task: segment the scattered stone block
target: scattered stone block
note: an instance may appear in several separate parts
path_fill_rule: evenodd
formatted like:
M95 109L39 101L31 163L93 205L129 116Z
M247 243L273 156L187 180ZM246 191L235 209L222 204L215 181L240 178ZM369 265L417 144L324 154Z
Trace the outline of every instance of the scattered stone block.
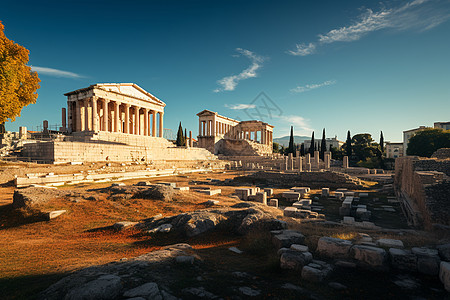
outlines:
M158 182L157 184L165 185L168 186L172 186L170 187L174 188L178 185L174 182Z
M148 231L148 233L154 233L158 232L162 233L166 233L170 232L173 226L171 225L173 224L163 224L159 226Z
M437 249L440 256L442 260L450 262L450 243L446 244L437 246Z
M218 200L210 200L206 201L206 204L209 205L216 205L220 203L220 201Z
M249 287L239 287L239 291L245 296L250 297L256 297L260 295L262 293L258 290L256 290Z
M59 210L55 211L52 211L47 213L46 215L46 219L49 220L56 218L65 213L66 213L66 210Z
M318 242L317 250L319 254L329 258L348 258L350 253L350 248L352 247L352 243L349 241L336 238L328 237L321 237Z
M210 195L210 196L219 194L221 193L221 189L209 189L205 190L198 190L198 192L206 194L206 195Z
M297 208L295 207L286 207L283 212L283 215L286 217L296 217L297 212Z
M440 270L439 275L440 281L444 284L444 288L445 288L447 292L450 292L450 263L448 262L441 262L440 265Z
M290 247L291 250L293 250L301 252L308 252L309 250L308 246L304 245L296 244L292 244Z
M354 217L346 216L344 216L343 219L343 223L346 224L350 225L354 225L355 221Z
M403 270L411 272L416 272L417 270L417 257L411 251L407 250L400 249L394 248L390 248L389 251L391 262L392 267L396 268L397 269Z
M392 248L396 248L403 249L404 247L403 243L401 240L393 239L380 239L378 240L377 241L377 245L381 247Z
M273 189L271 188L264 188L264 193L265 191L268 197L269 195L269 197L273 195Z
M189 191L190 189L191 188L187 186L185 187L177 187L173 188L176 190L183 191Z
M263 203L261 204L267 205L267 196L265 192L257 192L256 195L256 202Z
M238 254L242 254L244 252L242 251L236 247L232 247L228 248L228 249L233 252Z
M120 231L134 226L139 223L137 222L126 221L122 221L114 224L113 227L114 229Z
M249 195L251 194L251 190L247 188L238 188L240 189L235 189L235 192L238 197L242 200L247 200Z
M369 195L368 193L364 193L360 192L359 194L358 192L358 196L361 198L370 196Z
M311 262L312 258L312 254L309 252L301 252L292 250L288 250L281 255L280 260L280 267L283 269L289 269L299 271L306 265Z
M296 192L303 194L306 194L310 192L310 188L308 187L294 187L289 190Z
M193 264L195 259L194 256L177 256L175 259L175 260L177 263L186 264Z
M270 199L269 202L269 206L276 207L277 209L278 205L278 199Z
M417 255L417 268L419 272L425 274L435 276L439 274L440 259L438 253L438 251L434 249L415 247L411 249L413 254Z
M371 236L365 233L358 233L358 242L361 243L371 243L373 240Z
M331 266L327 264L321 265L323 264L318 264L313 262L303 267L301 275L302 279L307 281L314 282L321 282L329 275L332 270Z
M293 201L291 202L298 201L300 198L300 193L296 192L284 192L283 191L282 196L285 198L289 201Z
M348 189L344 188L340 188L336 189L336 192L343 192L344 193L348 191Z
M344 193L342 192L337 192L337 190L334 194L337 200L342 200L344 197Z
M293 244L303 244L304 240L304 235L297 231L291 230L279 230L281 231L276 231L277 233L273 236L272 241L275 247L279 249L280 248L284 248L282 247L288 248Z
M371 268L377 270L387 270L387 254L384 249L370 246L360 245L354 245L351 250L353 258L358 261L358 264L363 267Z

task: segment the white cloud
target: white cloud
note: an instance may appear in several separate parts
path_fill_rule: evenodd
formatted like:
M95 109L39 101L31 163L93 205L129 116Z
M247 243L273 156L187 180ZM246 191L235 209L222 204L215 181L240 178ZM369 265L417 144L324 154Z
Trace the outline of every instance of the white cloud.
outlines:
M242 110L247 109L254 108L257 106L253 104L225 104L225 108L226 107L230 109L237 110Z
M250 51L245 49L237 48L236 51L243 55L251 60L251 65L240 73L236 75L227 76L217 81L217 82L221 87L214 90L214 92L229 91L234 91L240 80L244 80L250 78L257 77L257 70L261 68L265 59L264 57L257 55Z
M285 136L290 134L290 126L293 126L295 135L310 135L313 130L310 125L308 120L301 116L293 115L282 115L280 116L276 116L276 118L279 118L281 122L280 126L277 126L277 136Z
M358 40L370 33L384 29L388 29L400 31L409 30L426 31L435 27L450 19L450 8L448 0L437 0L433 1L427 0L415 0L399 6L390 8L384 7L375 12L369 8L365 12L358 16L357 20L350 25L331 30L327 33L318 35L318 43L323 44L328 44L336 42L349 42ZM289 54L303 56L315 53L316 43L311 43L307 44L298 44L297 49L288 51Z
M296 44L296 50L289 50L288 53L295 56L306 56L314 53L316 48L316 45L313 43L305 44L307 43L303 43L301 44Z
M35 66L31 66L32 70L38 73L39 74L47 75L57 77L76 78L82 78L84 77L80 75L72 72L55 69L51 68Z
M330 43L342 41L353 41L358 40L365 35L370 32L382 29L391 26L389 19L390 14L391 16L391 11L387 10L382 10L379 12L375 13L371 10L367 10L366 13L360 16L360 21L350 26L342 27L338 29L334 29L323 35L319 35L319 42L324 43Z
M317 84L308 84L304 86L298 86L290 90L291 92L296 93L300 93L327 86L331 85L336 84L336 80L330 80Z

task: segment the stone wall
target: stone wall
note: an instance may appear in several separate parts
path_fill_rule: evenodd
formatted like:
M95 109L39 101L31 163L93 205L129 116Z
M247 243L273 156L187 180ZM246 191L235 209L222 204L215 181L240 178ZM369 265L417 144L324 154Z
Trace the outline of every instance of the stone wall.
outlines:
M315 172L285 173L266 171L261 171L251 175L235 178L235 181L262 183L268 184L281 187L305 186L314 189L322 188L326 187L334 189L338 188L359 189L363 188L359 179L345 174L331 171Z
M432 229L435 224L450 225L450 192L449 190L450 160L444 160L420 158L413 156L396 158L394 184L397 195L401 201L403 211L411 224L419 227L423 226L428 229Z
M139 161L166 160L216 160L215 156L205 149L201 148L167 147L162 147L157 145L135 146L98 141L80 142L53 141L41 142L30 144L25 144L22 152L23 156L28 157L34 160L39 160L52 163L57 162L84 161L94 162L97 161L114 161L118 162Z
M215 153L224 155L229 156L246 156L267 155L271 155L272 153L270 146L254 142L249 140L231 139L220 139L215 145Z

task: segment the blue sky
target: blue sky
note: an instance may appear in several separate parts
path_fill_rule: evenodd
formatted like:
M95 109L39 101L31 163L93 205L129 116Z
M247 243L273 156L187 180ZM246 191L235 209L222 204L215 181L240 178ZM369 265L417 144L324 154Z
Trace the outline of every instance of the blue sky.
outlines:
M229 117L244 120L258 118L275 126L275 137L288 135L290 125L294 126L294 134L310 136L313 129L319 136L325 127L328 136L345 140L347 129L353 133L371 133L377 141L382 130L387 141L402 141L402 131L424 125L431 126L436 121L450 121L450 0L378 1L357 0L353 1L64 1L17 1L3 0L0 14L7 37L30 50L30 64L38 72L41 82L37 103L24 108L21 117L6 125L8 130L17 130L19 126L36 127L46 118L50 124L61 124L61 108L66 106L64 93L97 83L120 82L134 82L166 103L164 127L176 131L179 121L197 136L198 122L197 113L206 108Z

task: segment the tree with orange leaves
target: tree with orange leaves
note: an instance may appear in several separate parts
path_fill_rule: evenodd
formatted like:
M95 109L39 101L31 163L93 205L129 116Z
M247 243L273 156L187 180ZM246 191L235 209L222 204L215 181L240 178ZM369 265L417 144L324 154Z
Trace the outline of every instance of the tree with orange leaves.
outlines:
M14 121L17 116L19 116L23 107L36 102L38 95L36 92L39 87L40 80L36 72L33 72L27 64L29 60L29 52L26 48L15 43L7 38L4 33L4 26L0 21L0 126L0 131L4 129L4 124L7 120Z

